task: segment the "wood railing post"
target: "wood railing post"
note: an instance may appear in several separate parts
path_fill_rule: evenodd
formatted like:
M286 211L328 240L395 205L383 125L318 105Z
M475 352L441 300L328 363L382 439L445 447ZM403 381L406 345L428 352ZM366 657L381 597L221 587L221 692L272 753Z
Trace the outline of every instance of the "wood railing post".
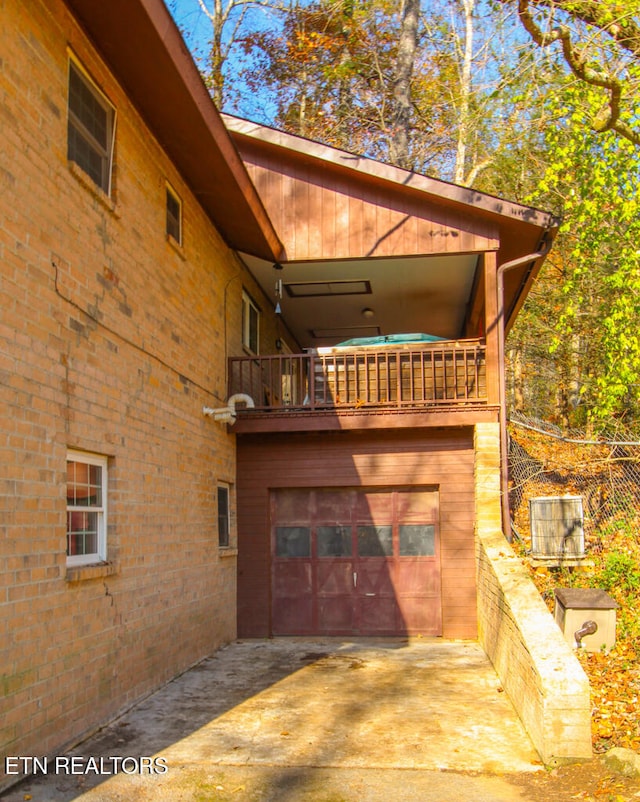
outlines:
M488 252L483 255L484 284L485 296L485 321L486 343L486 370L487 402L491 405L499 405L500 401L499 394L499 374L501 362L499 350L499 335L500 315L498 307L497 272L497 258L495 252Z
M282 408L285 404L313 411L337 408L344 410L370 408L425 409L432 406L496 403L496 380L499 363L492 332L488 331L486 347L475 341L460 341L404 350L381 349L368 352L351 351L316 354L230 357L228 361L228 395L241 392L247 393L254 399L257 411ZM491 288L491 278L487 275L487 289Z

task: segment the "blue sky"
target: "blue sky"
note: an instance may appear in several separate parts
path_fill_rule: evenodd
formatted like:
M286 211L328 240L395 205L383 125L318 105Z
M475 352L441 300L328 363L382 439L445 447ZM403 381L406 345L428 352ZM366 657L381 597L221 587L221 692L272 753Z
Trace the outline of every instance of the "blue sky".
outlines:
M182 32L186 42L197 63L205 57L212 31L210 18L202 11L198 0L164 0ZM229 86L229 96L223 110L265 124L272 122L275 111L271 106L268 96L257 96L246 88L238 76L241 65L242 53L237 49L232 51L229 59L230 69L233 79ZM274 26L274 13L262 8L253 8L247 10L246 21L250 23L246 28L254 31ZM211 6L212 0L205 0L207 7ZM233 26L228 26L231 31Z
M197 0L165 0L176 22L180 28L192 52L205 46L211 34L211 23L201 9Z

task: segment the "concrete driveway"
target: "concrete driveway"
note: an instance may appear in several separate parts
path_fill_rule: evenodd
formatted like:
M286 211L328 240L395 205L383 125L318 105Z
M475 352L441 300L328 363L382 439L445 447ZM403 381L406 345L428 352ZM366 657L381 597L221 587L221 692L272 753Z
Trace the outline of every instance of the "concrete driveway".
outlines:
M130 710L127 714L73 750L76 763L48 762L46 775L35 776L3 795L3 800L45 802L140 800L191 802L238 800L269 802L398 802L422 800L492 802L523 799L500 775L541 769L538 757L483 650L474 642L447 642L439 639L311 640L295 638L236 642L222 649ZM119 773L113 775L113 756L121 757Z

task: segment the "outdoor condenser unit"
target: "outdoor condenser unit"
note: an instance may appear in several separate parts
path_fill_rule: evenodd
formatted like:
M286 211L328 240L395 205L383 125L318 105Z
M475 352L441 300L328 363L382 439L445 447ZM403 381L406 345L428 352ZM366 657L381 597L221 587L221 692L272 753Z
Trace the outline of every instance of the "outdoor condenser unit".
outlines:
M582 496L563 496L561 497L540 497L530 499L529 506L532 543L532 556L537 559L579 559L584 557L584 522Z

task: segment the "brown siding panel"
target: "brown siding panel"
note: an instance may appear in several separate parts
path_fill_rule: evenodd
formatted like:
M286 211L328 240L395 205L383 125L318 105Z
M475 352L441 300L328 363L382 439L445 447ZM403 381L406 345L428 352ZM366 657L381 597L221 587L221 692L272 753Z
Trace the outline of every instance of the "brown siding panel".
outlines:
M383 256L470 252L490 250L498 247L498 231L494 224L470 218L425 202L424 197L409 198L381 187L347 184L337 173L308 164L285 164L264 152L252 151L247 146L242 155L267 211L281 237L289 261L325 258L355 258L367 256Z
M269 490L273 488L302 487L386 487L435 486L439 487L442 584L443 636L450 638L476 638L476 600L474 541L473 443L471 428L454 431L426 430L260 435L238 436L238 629L240 637L263 637L271 635L269 617L270 597Z

